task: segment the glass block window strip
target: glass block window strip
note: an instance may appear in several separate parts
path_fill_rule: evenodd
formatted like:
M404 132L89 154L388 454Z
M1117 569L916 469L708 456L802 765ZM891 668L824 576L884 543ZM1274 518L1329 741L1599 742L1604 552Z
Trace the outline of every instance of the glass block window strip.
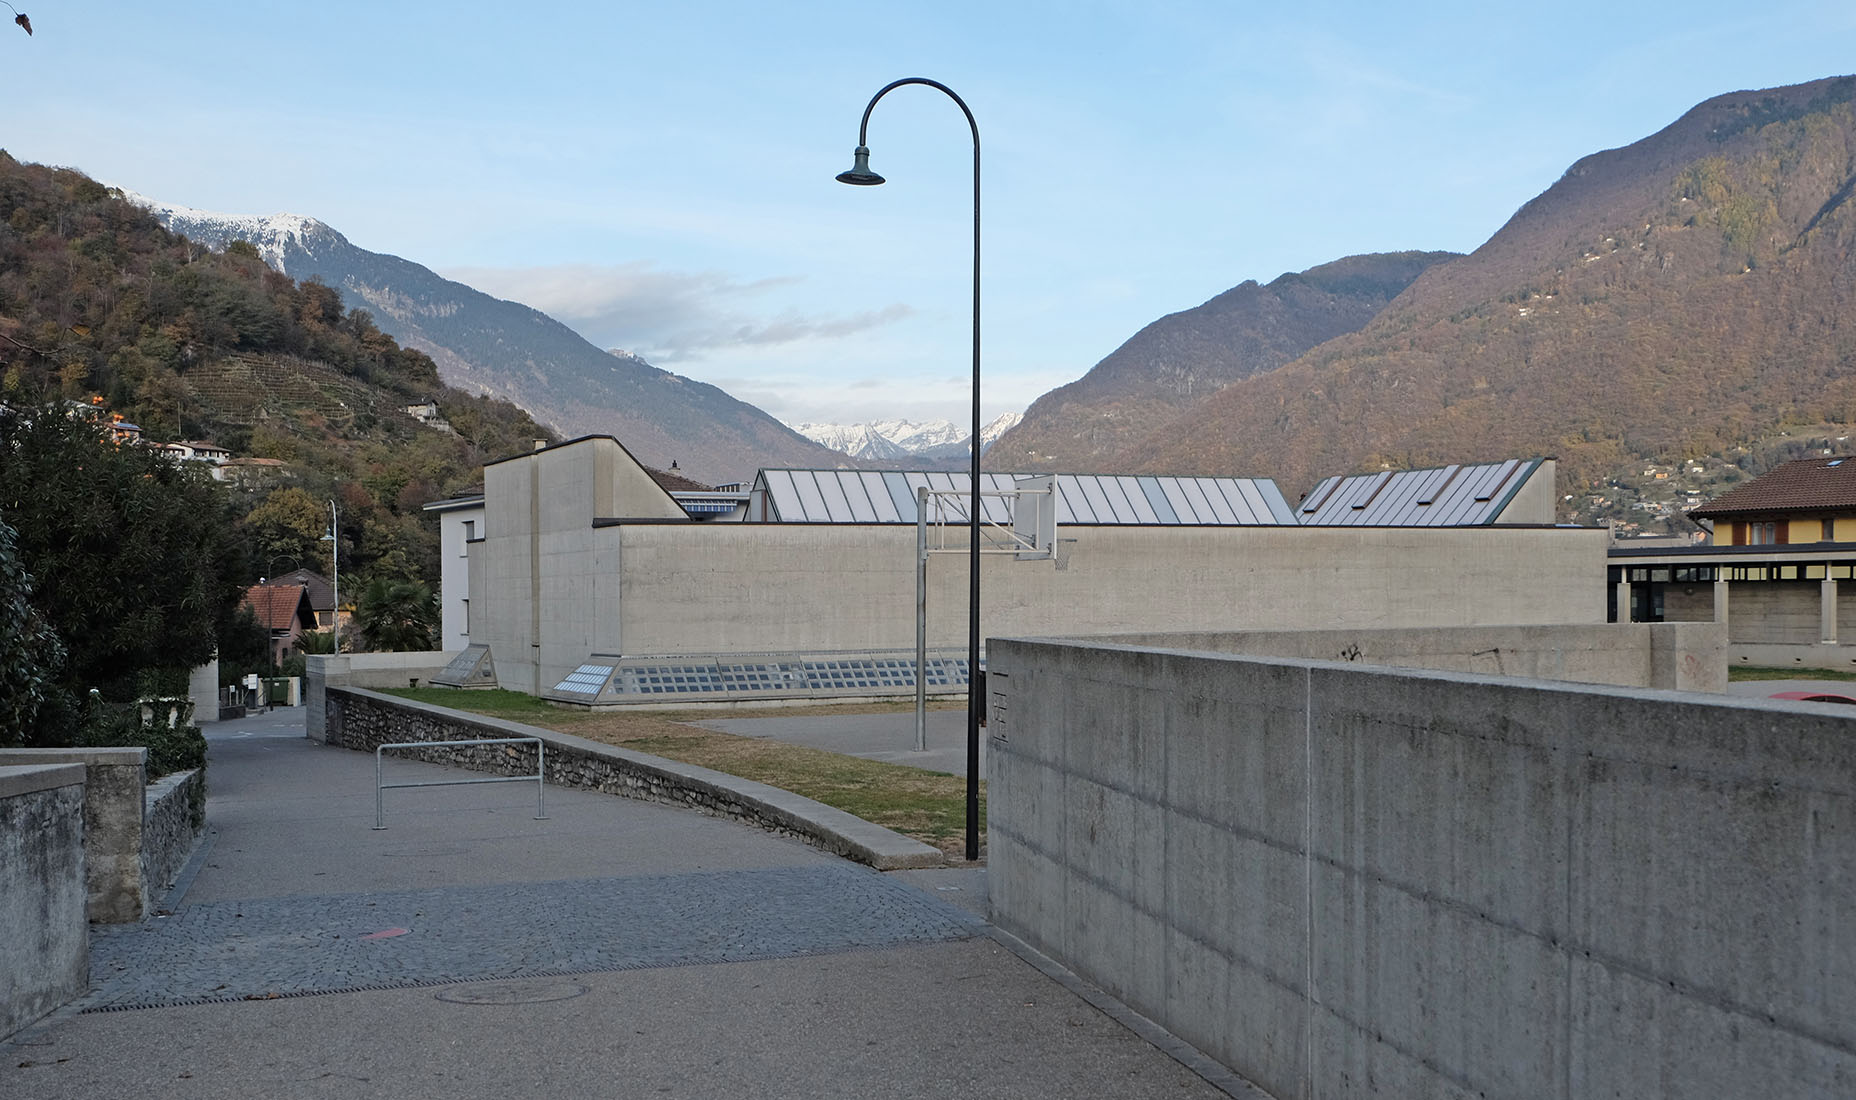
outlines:
M555 691L579 694L597 695L614 670L614 666L608 665L582 664L555 686Z

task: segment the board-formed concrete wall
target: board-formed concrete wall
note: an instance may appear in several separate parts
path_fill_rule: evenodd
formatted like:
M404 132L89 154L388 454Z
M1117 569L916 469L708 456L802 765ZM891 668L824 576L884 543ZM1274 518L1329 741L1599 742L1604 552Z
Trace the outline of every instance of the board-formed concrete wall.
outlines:
M1761 700L1065 642L993 640L990 686L989 877L994 920L1279 1096L1522 1097L1850 1096L1856 1088L1856 720L1830 706L1787 708Z
M84 836L84 768L76 763L26 766L0 766L0 1017L0 1040L83 993L88 983L88 938Z
M1724 692L1727 684L1727 648L1725 624L1687 623L1456 627L1452 628L1130 634L1094 636L1091 640L1108 643L1257 656L1343 661L1362 664L1689 691Z

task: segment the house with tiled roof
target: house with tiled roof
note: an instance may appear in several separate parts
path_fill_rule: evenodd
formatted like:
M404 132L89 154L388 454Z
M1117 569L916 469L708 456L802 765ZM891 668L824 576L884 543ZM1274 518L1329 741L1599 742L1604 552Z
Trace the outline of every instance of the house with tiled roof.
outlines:
M265 584L248 588L243 603L251 608L257 621L269 634L273 665L280 664L289 653L299 634L316 629L316 615L311 605L308 586L300 584Z
M1819 456L1788 462L1688 512L1689 517L1713 533L1709 543L1676 547L1615 543L1607 556L1613 620L1619 621L1719 621L1728 624L1729 661L1750 666L1856 669L1856 456Z
M1856 455L1801 459L1783 464L1765 475L1737 487L1689 513L1693 519L1714 523L1714 544L1731 546L1856 542Z
M307 589L310 602L315 614L315 629L326 630L335 622L336 608L336 594L330 579L312 570L299 568L287 573L261 581L261 583L274 586L302 586Z

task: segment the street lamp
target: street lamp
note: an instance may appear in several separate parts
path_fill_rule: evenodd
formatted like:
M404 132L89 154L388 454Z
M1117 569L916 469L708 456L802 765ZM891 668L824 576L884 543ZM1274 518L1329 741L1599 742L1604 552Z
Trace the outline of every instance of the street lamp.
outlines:
M971 483L969 508L970 572L968 662L969 675L967 745L966 859L978 859L978 807L979 729L983 703L979 660L981 471L980 346L980 140L975 117L960 96L945 85L927 78L906 78L892 82L874 95L863 114L852 168L836 177L842 183L859 186L876 186L886 181L870 169L867 142L868 121L878 101L891 91L906 85L924 85L941 91L958 105L968 121L973 139L973 210Z
M332 622L333 652L339 656L340 651L339 620L339 564L338 559L339 547L337 535L338 529L338 515L335 502L330 499L331 523L328 533L318 541L329 541L331 546L332 586Z

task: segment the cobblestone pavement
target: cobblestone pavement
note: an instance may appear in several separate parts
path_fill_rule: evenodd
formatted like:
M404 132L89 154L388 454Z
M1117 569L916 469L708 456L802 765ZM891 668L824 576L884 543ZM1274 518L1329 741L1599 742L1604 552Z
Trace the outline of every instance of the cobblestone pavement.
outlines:
M92 929L92 991L80 1007L88 1012L474 981L793 957L968 938L985 932L982 920L921 891L850 863L751 870L227 901L195 905L139 925Z

